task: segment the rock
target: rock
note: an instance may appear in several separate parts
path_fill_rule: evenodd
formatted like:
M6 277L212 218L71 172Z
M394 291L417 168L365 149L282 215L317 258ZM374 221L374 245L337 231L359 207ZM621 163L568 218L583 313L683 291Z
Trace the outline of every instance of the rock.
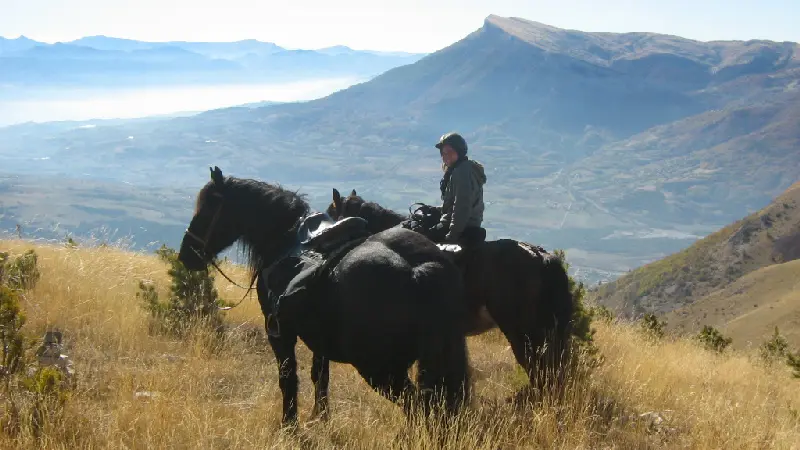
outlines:
M72 365L72 361L69 359L68 355L62 354L63 347L62 344L62 333L59 331L47 331L44 336L42 345L36 351L37 360L40 366L53 366L58 368L65 376L67 384L72 384L74 381L75 371Z
M165 353L160 356L170 362L184 361L186 358L184 357Z
M663 417L659 413L655 412L646 412L639 415L639 419L647 421L650 427L661 425L664 421Z
M638 420L645 422L650 433L662 435L668 435L676 433L677 429L674 427L669 427L668 423L670 419L671 410L666 410L660 412L650 411L638 415Z
M134 398L138 400L148 401L159 396L160 395L156 392L144 391L138 391L134 393Z

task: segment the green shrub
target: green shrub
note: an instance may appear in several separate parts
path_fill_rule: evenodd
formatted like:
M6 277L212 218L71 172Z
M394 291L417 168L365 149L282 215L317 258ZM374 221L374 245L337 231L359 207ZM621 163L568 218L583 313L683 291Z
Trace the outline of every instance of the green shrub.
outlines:
M612 312L605 306L600 305L598 306L594 306L590 308L590 312L593 318L596 318L603 322L610 323L614 321L614 316Z
M156 252L162 260L169 265L168 274L171 280L169 297L166 302L161 302L154 285L140 281L137 295L144 307L162 330L167 332L180 334L188 325L199 320L206 322L216 328L221 325L221 319L219 307L223 304L214 285L214 277L208 270L190 271L178 260L178 253L174 250L163 245Z
M31 430L35 437L40 437L45 426L57 420L63 411L64 406L68 398L68 392L64 373L55 367L45 366L37 369L32 375L24 377L21 384L32 398L32 403L30 413L30 422Z
M800 378L800 352L794 353L789 349L788 341L781 335L776 325L773 335L769 340L764 342L760 347L760 356L768 366L779 360L784 360L792 371L792 375L796 378Z
M702 330L695 338L697 340L708 350L715 351L720 353L732 343L732 338L723 336L720 331L713 327L705 325Z
M21 371L24 366L24 349L25 341L21 330L26 320L25 314L21 309L17 293L0 284L0 345L2 345L2 361L0 361L0 377L6 390L12 376Z
M569 288L573 296L574 308L572 319L572 353L578 355L583 355L585 358L586 367L590 369L602 362L602 357L596 344L594 338L596 331L592 326L592 322L594 317L592 309L587 307L583 300L586 293L586 289L583 282L579 282L570 276L569 279ZM556 257L559 258L566 271L570 269L563 250L558 249L553 252ZM578 362L575 359L573 363Z
M23 254L12 259L8 253L0 253L0 284L4 284L13 290L28 290L33 289L39 280L41 275L38 266L38 257L34 250L30 249Z
M64 243L65 247L70 248L76 248L78 247L78 243L71 237L67 236L65 236L65 241Z
M588 344L593 343L595 330L591 328L592 317L591 310L586 307L583 301L586 291L585 286L583 282L577 282L571 275L569 278L569 288L573 296L575 306L572 319L573 321L572 332L575 339L582 344ZM559 248L552 253L559 259L567 272L570 266L566 259L565 252Z
M771 365L777 360L785 358L789 350L788 342L780 333L778 327L776 326L772 337L761 345L759 349L760 357L766 364Z
M787 352L786 361L790 368L792 369L794 378L800 378L800 352L795 353Z
M667 321L661 321L652 313L646 313L640 323L640 329L648 338L659 339L663 338L665 334L664 330L667 324Z

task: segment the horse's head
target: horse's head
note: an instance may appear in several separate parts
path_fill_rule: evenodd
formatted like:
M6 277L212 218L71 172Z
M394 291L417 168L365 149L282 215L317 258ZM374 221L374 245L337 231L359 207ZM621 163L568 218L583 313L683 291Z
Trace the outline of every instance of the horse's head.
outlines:
M365 203L364 199L358 196L354 188L348 196L343 198L340 194L338 190L334 188L333 191L333 198L331 203L327 208L326 212L332 219L337 220L348 217L357 217L362 204L363 205Z
M198 193L194 215L180 245L179 259L187 269L195 271L204 269L220 252L234 243L242 233L237 231L233 221L236 212L230 210L226 211L226 185L225 180L220 169L215 166L211 171L211 179Z

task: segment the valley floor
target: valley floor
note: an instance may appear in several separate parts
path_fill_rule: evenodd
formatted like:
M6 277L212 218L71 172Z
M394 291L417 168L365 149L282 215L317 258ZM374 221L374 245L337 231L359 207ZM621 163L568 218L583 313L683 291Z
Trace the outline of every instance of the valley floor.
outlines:
M1 448L375 448L430 448L435 446L422 429L406 429L401 410L372 391L350 366L331 364L331 418L328 422L305 423L313 402L309 351L299 345L301 428L293 434L279 430L280 404L276 362L264 339L263 320L255 296L224 314L230 329L223 343L198 330L183 341L149 332L148 316L136 296L139 280L153 280L163 296L168 288L167 266L154 256L130 253L111 248L72 248L19 241L0 241L0 250L18 254L33 247L39 256L41 281L22 301L28 320L24 328L29 336L40 338L46 330L56 328L64 332L65 351L74 364L78 382L60 413L53 412L38 443L28 432L14 439L0 434ZM512 448L759 448L800 449L800 380L792 379L786 370L762 368L752 354L737 352L716 355L703 350L688 340L672 339L656 343L644 340L631 325L597 323L597 343L604 360L586 383L573 386L566 402L534 408L512 408L503 401L522 386L522 378L507 343L497 331L468 339L475 384L473 405L462 419L467 426L465 433L449 437L448 448L483 449ZM217 287L226 300L238 301L243 292L217 276ZM225 272L241 281L245 274L233 268Z

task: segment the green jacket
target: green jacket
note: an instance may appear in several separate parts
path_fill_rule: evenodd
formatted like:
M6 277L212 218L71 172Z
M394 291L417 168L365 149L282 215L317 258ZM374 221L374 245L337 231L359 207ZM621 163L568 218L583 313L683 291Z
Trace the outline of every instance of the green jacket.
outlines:
M484 209L483 194L483 186L487 180L483 166L479 162L471 160L466 160L456 166L453 170L449 181L445 189L440 222L450 227L445 239L446 242L457 242L464 228L468 226L481 227Z

